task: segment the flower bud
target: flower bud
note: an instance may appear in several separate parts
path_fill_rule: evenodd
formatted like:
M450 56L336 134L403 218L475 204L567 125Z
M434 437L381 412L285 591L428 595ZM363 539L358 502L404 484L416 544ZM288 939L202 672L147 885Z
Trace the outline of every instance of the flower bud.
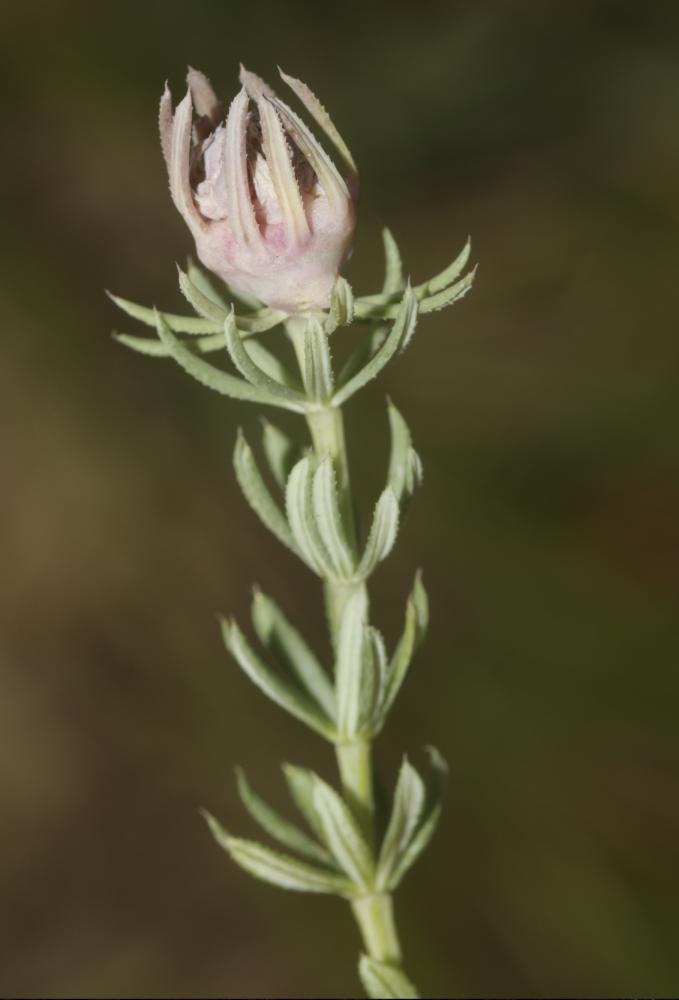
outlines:
M303 121L259 78L241 67L241 90L233 100L226 116L206 76L190 68L187 94L173 112L170 91L166 88L160 103L160 133L173 201L191 230L199 260L237 292L248 293L269 306L291 312L327 307L338 272L349 255L355 222L355 206L358 184L354 160L322 105L302 82L280 74L335 146L348 172L346 181Z

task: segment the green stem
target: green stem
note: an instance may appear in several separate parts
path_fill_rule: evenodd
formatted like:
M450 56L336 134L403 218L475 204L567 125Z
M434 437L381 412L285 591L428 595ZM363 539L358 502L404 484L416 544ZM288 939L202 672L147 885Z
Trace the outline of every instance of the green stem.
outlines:
M359 740L349 743L340 743L336 745L336 754L341 780L345 794L359 823L371 846L374 851L374 807L372 761L372 749L371 742L367 740Z
M351 487L342 409L329 404L307 412L306 417L315 453L320 457L330 455L335 469L340 510L348 541L355 556L358 552L357 526ZM336 745L336 755L344 793L374 853L375 848L372 746L370 737ZM360 930L366 952L373 959L401 968L401 952L394 917L392 900L389 894L376 892L367 894L352 901L352 910ZM333 642L335 646L344 608L349 597L360 587L367 592L365 582L345 584L327 579L324 584L327 613ZM291 320L286 324L302 370L303 363L303 320Z
M330 406L307 414L307 420L315 451L318 456L328 454L332 457L337 478L339 502L350 545L357 552L357 535L342 412L340 408ZM336 754L344 793L374 852L375 848L372 746L370 738L336 745ZM392 900L390 894L376 893L358 898L352 902L352 910L360 930L366 951L371 958L400 967L401 953L394 917ZM329 580L325 582L326 605L334 643L336 638L344 605L357 586L365 589L365 584L341 584Z
M395 924L392 897L388 894L376 893L358 898L352 902L352 910L361 931L367 951L371 958L401 967L401 951Z

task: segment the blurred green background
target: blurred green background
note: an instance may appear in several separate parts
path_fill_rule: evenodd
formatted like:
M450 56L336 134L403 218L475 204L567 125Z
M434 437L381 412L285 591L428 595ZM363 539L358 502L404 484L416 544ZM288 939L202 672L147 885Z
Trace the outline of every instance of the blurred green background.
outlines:
M288 3L53 3L9 5L3 13L2 291L0 578L0 989L5 997L356 996L357 934L339 901L281 893L245 877L210 841L197 810L207 805L234 831L254 832L236 798L232 765L244 764L256 788L283 805L282 758L333 772L327 748L260 696L222 650L213 612L231 611L244 621L255 579L326 649L317 583L266 534L239 494L229 462L237 425L256 432L258 413L202 390L170 362L139 358L110 340L111 328L133 329L103 295L107 287L132 299L177 309L175 266L190 250L188 233L170 201L156 133L156 107L165 77L180 95L186 62L204 69L225 98L235 91L238 60L271 79L277 62L313 86L333 115L361 165L364 191L357 248L347 274L357 291L373 291L381 274L380 224L392 226L415 281L445 266L471 232L480 269L475 290L463 303L423 321L407 357L351 406L348 420L355 477L366 512L382 482L387 442L385 391L407 415L425 465L425 482L392 559L375 579L378 622L393 641L413 571L423 565L432 603L431 635L381 741L378 762L390 785L402 753L434 742L451 763L446 817L432 846L399 893L398 909L408 968L427 996L675 996L679 985L679 747L676 734L679 570L679 343L677 339L679 240L679 4L668 2L454 2L400 6Z

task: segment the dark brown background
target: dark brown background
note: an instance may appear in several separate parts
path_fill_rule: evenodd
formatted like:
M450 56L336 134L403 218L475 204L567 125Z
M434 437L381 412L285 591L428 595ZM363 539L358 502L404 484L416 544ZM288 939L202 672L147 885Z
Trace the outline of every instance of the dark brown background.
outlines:
M238 60L271 78L277 62L309 83L330 109L362 167L364 191L359 239L348 275L357 290L372 291L380 276L379 224L391 224L415 281L443 267L471 232L480 269L476 289L462 304L423 322L408 356L350 407L349 430L362 504L367 511L383 476L386 390L408 416L427 476L393 559L376 579L379 622L393 639L413 569L424 566L433 606L432 634L379 746L382 772L392 782L400 754L434 742L452 765L447 813L437 838L398 896L408 967L428 996L674 996L679 985L677 665L678 527L679 9L676 4L467 2L403 6L166 2L13 4L3 17L2 293L0 579L1 991L11 997L341 996L355 994L356 933L340 902L282 893L247 879L210 841L197 810L206 804L234 831L253 832L236 799L232 765L244 763L255 786L283 805L279 759L330 767L328 751L254 691L221 649L213 612L233 611L244 621L253 580L278 595L324 649L316 583L264 532L238 493L229 463L237 425L256 431L257 413L203 391L170 363L136 357L111 342L111 328L131 329L102 294L105 286L144 302L178 308L174 265L191 247L168 195L155 127L157 101L166 76L179 94L187 61L205 70L225 97L235 91Z

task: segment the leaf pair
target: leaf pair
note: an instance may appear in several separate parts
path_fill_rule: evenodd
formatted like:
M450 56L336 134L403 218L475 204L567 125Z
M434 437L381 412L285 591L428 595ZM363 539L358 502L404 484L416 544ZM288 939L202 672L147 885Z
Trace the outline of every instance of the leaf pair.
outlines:
M179 283L182 293L196 311L197 316L185 316L169 313L162 314L172 333L188 334L192 338L191 349L202 354L224 349L224 326L230 307L205 273L189 261L188 274L179 269ZM265 307L250 297L231 293L254 312L238 317L238 325L241 336L248 337L268 330L281 323L286 317L285 313ZM137 352L153 356L171 356L171 350L160 340L124 334L116 334L116 339ZM111 294L110 298L128 315L150 327L157 328L156 311Z
M290 793L313 833L313 838L284 818L253 791L242 771L238 772L239 794L250 815L274 839L303 858L281 853L259 843L230 836L213 816L205 815L214 837L240 866L253 875L280 887L299 891L331 893L350 898L371 888L374 880L374 865L371 851L350 810L340 795L319 776L306 769L285 765L284 772Z
M256 652L234 620L221 619L222 634L225 645L245 674L274 702L329 741L336 740L335 713L335 698L332 682L315 655L275 602L260 591L256 591L253 600L252 621L259 640L275 663L274 668Z
M453 262L437 275L412 289L419 304L419 312L423 314L441 309L456 302L466 294L472 286L476 272L476 268L462 278L460 277L469 260L471 245L469 238L465 245ZM396 317L398 310L398 297L403 287L403 274L400 254L396 243L390 231L386 228L383 232L385 256L385 276L382 292L376 295L364 296L357 299L355 303L355 314L358 318L372 320Z
M396 786L390 820L382 842L376 868L376 888L380 891L393 891L426 847L434 833L440 816L447 769L445 761L435 748L428 747L430 764L434 772L434 780L428 792L420 776L407 759L403 761Z
M429 794L414 768L405 759L399 773L390 820L376 864L371 850L351 811L342 797L325 781L308 769L284 765L284 772L290 793L311 830L311 836L283 817L253 790L241 769L237 773L239 795L250 815L270 837L296 854L285 854L254 841L231 836L212 815L205 813L209 827L219 845L229 852L234 861L255 877L289 890L335 894L348 898L393 890L428 844L439 819L447 766L436 750L429 748L431 762L437 776Z

